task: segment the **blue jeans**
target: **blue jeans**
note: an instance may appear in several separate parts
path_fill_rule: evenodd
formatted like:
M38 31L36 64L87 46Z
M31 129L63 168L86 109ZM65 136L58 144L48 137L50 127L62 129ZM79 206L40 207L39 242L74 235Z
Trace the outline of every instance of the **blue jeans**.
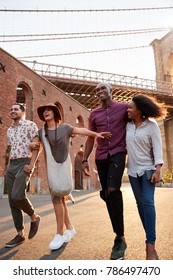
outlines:
M154 243L156 239L156 215L154 201L155 184L151 183L147 178L145 172L141 177L137 177L137 178L130 176L129 177L130 182L136 201L140 218L142 222L146 235L146 243L154 244Z

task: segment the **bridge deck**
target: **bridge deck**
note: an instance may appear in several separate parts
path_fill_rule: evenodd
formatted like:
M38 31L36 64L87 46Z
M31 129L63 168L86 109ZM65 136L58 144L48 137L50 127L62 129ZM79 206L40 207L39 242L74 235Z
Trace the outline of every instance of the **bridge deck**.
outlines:
M100 82L108 82L112 85L113 91L113 99L118 101L129 102L133 96L139 93L151 95L156 97L158 101L164 102L169 109L172 116L173 114L173 84L169 82L162 81L158 81L134 77L102 72L91 70L81 69L56 65L40 63L34 62L22 61L24 63L34 71L43 77L48 80L84 106L88 109L91 110L99 106L99 101L95 95L95 91L96 85Z

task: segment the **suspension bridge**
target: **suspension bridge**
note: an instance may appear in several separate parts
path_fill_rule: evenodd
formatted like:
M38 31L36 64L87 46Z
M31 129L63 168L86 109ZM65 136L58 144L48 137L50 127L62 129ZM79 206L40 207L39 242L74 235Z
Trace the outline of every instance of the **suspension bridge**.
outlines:
M57 65L27 61L20 61L38 74L52 83L60 89L80 103L84 106L89 110L91 110L99 106L99 101L95 95L95 90L96 86L99 82L103 82L110 83L113 89L112 93L113 99L114 99L120 102L129 102L134 95L139 94L145 94L152 95L156 97L158 101L164 102L170 111L173 111L173 85L171 82L152 80L135 77L97 71Z

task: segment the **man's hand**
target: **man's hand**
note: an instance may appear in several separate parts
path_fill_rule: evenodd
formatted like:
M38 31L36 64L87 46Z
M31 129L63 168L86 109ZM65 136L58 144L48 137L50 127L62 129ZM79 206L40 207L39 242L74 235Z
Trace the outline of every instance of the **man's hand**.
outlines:
M91 176L90 172L89 171L89 166L88 162L84 162L82 165L82 169L85 175L87 176Z

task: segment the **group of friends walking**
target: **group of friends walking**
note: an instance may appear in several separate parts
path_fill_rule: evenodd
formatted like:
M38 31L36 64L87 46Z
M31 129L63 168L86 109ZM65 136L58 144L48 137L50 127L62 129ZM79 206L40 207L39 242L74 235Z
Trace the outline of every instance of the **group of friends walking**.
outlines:
M95 141L97 141L95 156L95 161L101 186L100 196L105 203L115 235L111 252L108 258L112 260L124 259L127 247L124 230L123 199L121 189L123 173L127 161L127 167L129 179L136 202L139 215L146 237L146 260L159 260L155 247L156 239L156 211L154 201L154 195L156 184L161 180L161 168L163 163L161 133L156 120L164 119L168 111L152 97L145 95L137 95L133 97L129 104L112 100L112 86L107 83L99 83L96 88L96 95L102 105L90 112L88 129L75 127L70 124L62 122L61 115L57 106L53 102L37 108L38 115L45 125L39 130L35 123L25 119L25 105L17 103L11 106L11 118L13 122L7 133L8 138L11 149L9 162L6 173L6 182L8 190L9 203L17 235L6 243L5 247L13 247L25 242L23 212L29 215L31 220L28 238L32 238L37 234L41 218L36 212L26 193L27 185L32 175L39 153L43 149L45 159L49 188L56 219L57 228L55 236L48 246L52 250L58 250L64 243L68 243L76 235L76 230L71 221L66 202L66 196L70 194L72 186L72 171L69 147L71 137L77 134L87 136L83 157L82 168L85 175L90 177L89 157L93 149ZM54 187L57 182L65 187L61 192L56 192ZM64 190L67 185L67 191Z

